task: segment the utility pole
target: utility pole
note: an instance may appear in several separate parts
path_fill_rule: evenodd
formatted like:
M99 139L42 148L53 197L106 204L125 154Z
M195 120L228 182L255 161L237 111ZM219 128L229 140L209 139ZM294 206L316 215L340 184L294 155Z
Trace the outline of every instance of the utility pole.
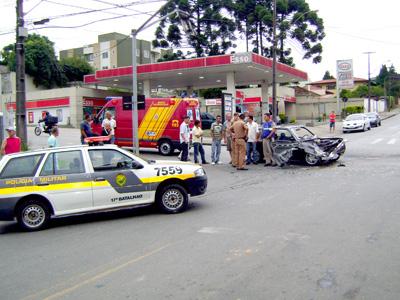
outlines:
M368 56L368 112L372 111L371 110L371 97L370 90L371 86L370 73L370 55L376 53L374 52L368 51L370 52L365 52L362 54L367 54Z
M275 123L277 119L277 108L276 89L276 63L277 65L276 56L276 25L277 27L276 18L276 0L273 0L273 38L272 53L273 57L272 72L272 119Z
M16 114L17 136L21 138L22 142L27 145L27 138L26 115L26 102L25 79L25 57L24 42L27 35L27 31L24 25L23 0L17 0L16 5L16 14L17 18L16 31Z

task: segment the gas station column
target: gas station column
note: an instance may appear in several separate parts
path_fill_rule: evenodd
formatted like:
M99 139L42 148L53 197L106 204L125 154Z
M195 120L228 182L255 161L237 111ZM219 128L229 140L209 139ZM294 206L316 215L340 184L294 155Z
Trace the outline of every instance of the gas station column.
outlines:
M151 93L150 80L144 80L143 83L143 91L144 95L146 98L150 98L151 97Z
M269 84L265 79L261 84L261 110L262 114L269 112L269 90Z
M226 74L226 89L228 93L232 94L232 97L235 98L236 98L235 78L235 76L234 72L229 72L227 73Z

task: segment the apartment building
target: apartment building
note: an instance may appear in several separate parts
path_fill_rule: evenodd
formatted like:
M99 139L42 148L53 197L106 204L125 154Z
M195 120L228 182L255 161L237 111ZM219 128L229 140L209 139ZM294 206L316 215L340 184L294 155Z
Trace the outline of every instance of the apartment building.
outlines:
M132 38L126 35L114 32L110 33L104 34L98 36L98 42L96 43L77 48L69 49L60 51L59 55L61 59L68 57L80 57L86 59L92 66L96 70L110 69L132 65ZM137 44L136 55L138 64L146 64L156 62L160 55L158 52L151 50L151 42L143 40L137 40Z

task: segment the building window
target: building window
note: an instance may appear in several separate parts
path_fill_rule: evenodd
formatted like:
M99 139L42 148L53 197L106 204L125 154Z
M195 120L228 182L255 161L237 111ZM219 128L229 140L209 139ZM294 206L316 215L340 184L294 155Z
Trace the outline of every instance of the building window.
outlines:
M92 62L94 58L93 54L85 54L85 56L84 56L86 60L86 61L91 62Z
M103 54L102 52L102 57L103 59L107 59L108 57L108 52L104 52Z
M144 58L149 58L150 56L150 52L148 50L144 50L143 53Z
M140 49L136 49L136 56L139 57L140 57Z

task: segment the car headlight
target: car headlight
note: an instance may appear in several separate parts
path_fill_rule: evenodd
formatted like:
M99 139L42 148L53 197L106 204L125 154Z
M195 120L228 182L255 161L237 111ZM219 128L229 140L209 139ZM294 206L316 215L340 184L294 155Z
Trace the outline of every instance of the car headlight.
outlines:
M196 170L195 169L194 173L196 177L205 176L205 172L203 168L200 168Z

